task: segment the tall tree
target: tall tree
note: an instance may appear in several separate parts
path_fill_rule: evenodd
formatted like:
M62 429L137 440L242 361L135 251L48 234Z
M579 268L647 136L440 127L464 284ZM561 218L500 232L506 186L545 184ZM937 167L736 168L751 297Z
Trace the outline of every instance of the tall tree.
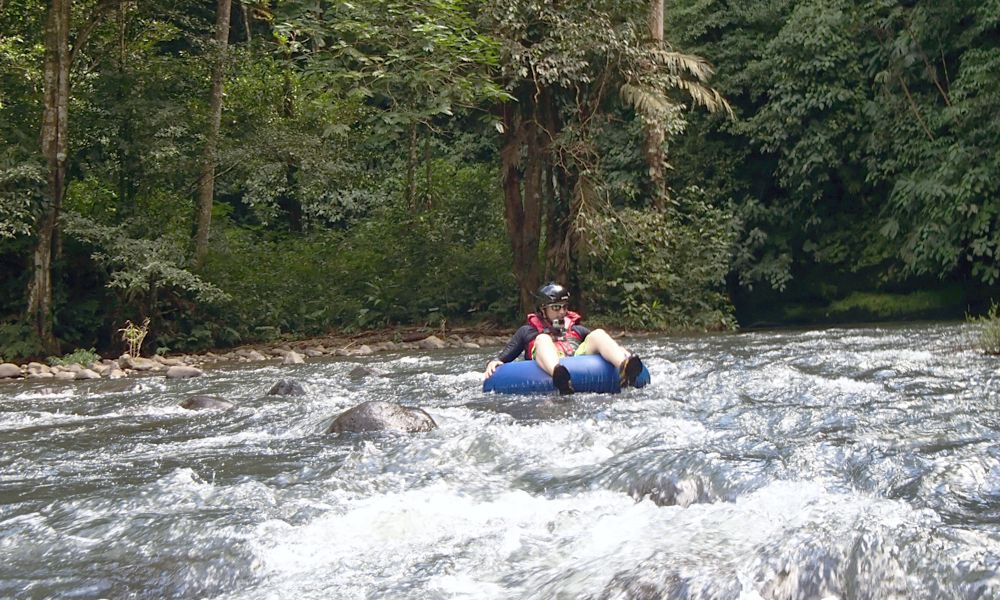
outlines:
M32 262L33 274L28 293L28 314L34 330L47 350L56 350L56 341L53 334L52 299L52 259L58 237L57 222L65 191L69 133L68 129L71 57L69 43L71 0L52 0L45 27L44 104L41 134L41 146L48 170L46 191L36 229L37 239Z
M123 0L107 0L82 7L89 16L78 29L71 41L71 20L74 3L70 0L53 0L49 5L44 32L43 105L40 146L47 170L46 186L35 223L35 246L32 258L32 276L28 286L27 317L40 341L49 350L58 350L53 330L53 294L52 265L59 246L59 220L67 184L67 166L69 155L69 109L71 89L70 79L73 62L86 45L87 41L108 10L118 5Z
M532 306L532 294L542 275L538 259L538 255L542 238L542 220L546 195L545 185L547 140L534 106L529 102L520 102L527 92L514 103L506 104L501 107L503 119L503 131L501 135L501 170L507 231L511 246L513 261L513 269L519 290L519 304L523 308Z
M199 179L196 209L197 213L194 261L197 268L202 265L207 254L214 198L216 156L221 120L227 51L230 26L231 0L218 0L215 30L215 46L213 55L214 61L211 86L209 124L201 161L201 173Z
M666 194L664 178L665 157L663 149L665 138L665 131L662 123L651 122L645 124L646 134L646 155L649 171L653 203L656 208L662 209ZM664 5L663 0L650 0L649 13L649 24L650 44L654 50L662 49L664 41Z
M489 2L484 10L485 30L502 42L500 81L516 100L517 107L503 107L504 125L501 135L503 184L507 222L522 306L531 307L531 295L543 276L567 280L573 271L577 247L582 240L578 226L581 214L608 200L601 191L603 157L596 140L601 128L623 105L631 109L648 125L664 133L680 129L682 102L674 97L679 90L710 110L729 108L719 94L705 85L713 71L703 59L652 47L645 42L649 16L647 2L626 2L612 6L596 0L569 4L553 1L516 1L512 2Z

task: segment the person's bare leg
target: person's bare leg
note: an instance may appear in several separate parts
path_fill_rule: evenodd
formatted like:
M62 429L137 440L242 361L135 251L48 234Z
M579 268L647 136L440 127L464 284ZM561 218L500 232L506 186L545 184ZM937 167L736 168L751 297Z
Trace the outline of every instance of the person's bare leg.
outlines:
M559 365L559 355L554 342L549 334L540 334L535 338L534 359L545 372L552 376L553 384L561 395L566 395L574 392L570 374L565 366Z
M543 370L551 376L555 368L559 363L559 357L553 339L547 334L539 334L535 339L534 352L533 356L535 360Z
M595 329L586 338L586 350L588 354L599 354L607 361L618 369L622 387L629 386L634 386L643 368L642 361L636 356L627 351L602 329Z
M623 363L629 354L603 329L595 329L586 337L586 350L588 354L599 354L607 361L618 368Z

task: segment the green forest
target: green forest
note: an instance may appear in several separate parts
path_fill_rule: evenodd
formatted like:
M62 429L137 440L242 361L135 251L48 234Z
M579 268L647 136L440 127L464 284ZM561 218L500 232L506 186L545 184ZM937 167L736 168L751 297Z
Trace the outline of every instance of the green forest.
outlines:
M460 0L248 1L0 0L0 359L15 360L91 348L108 355L122 353L122 329L149 321L143 352L188 352L262 341L401 326L517 325L542 281L565 281L589 322L645 330L722 330L764 324L907 318L959 318L988 310L1000 277L1000 0L625 0Z

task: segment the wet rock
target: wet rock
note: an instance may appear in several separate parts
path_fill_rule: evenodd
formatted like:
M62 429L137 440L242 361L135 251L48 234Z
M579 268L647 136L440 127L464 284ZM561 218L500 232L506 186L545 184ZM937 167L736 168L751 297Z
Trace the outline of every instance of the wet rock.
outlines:
M52 372L52 368L48 365L36 362L29 362L26 367L27 367L27 374L30 378L32 375L44 373L51 376Z
M92 370L102 376L105 376L111 371L112 367L110 364L104 363L95 363L91 366L91 370Z
M272 386L266 395L293 396L301 396L306 394L306 391L300 383L294 380L288 379L281 379Z
M352 380L356 381L364 378L371 375L374 375L374 371L366 367L362 366L357 366L348 373L348 377Z
M164 367L154 360L138 357L132 357L126 354L119 357L119 367L131 369L138 371L144 371L159 370Z
M42 365L38 363L30 363L27 368L27 375L29 376L37 374L52 374L52 368L46 365Z
M79 380L100 379L101 375L93 370L89 369L82 369L75 372L75 379Z
M22 372L19 366L11 363L4 363L0 365L0 379L5 378L19 378L22 376Z
M438 427L430 415L420 408L403 406L389 402L368 401L346 411L337 417L325 433L335 433L350 432L357 433L386 431L419 432L429 431Z
M657 553L651 560L643 561L637 568L619 571L606 586L599 598L603 599L616 598L627 598L633 600L652 600L690 598L736 598L745 596L745 590L737 577L728 573L721 573L707 582L688 575L682 568L670 565L670 557L662 553ZM765 598L783 598L783 596L769 596ZM801 598L822 596L796 596Z
M365 344L363 344L358 347L352 351L350 351L350 355L369 355L374 352L371 347Z
M158 355L155 355L151 358L156 362L167 367L174 366L179 366L184 365L184 361L179 358L169 358Z
M190 410L227 410L235 407L235 404L214 396L200 395L196 395L188 398L179 404L180 407Z
M248 360L255 361L262 361L267 360L267 357L260 352L256 350L251 350L244 355Z
M442 349L447 347L446 343L435 335L431 335L417 342L418 347L422 349Z
M263 361L268 360L268 357L256 349L240 348L228 354L230 358L235 357L236 360L240 360L244 362L249 361Z
M284 357L283 364L287 365L292 364L304 364L304 360L302 356L298 353L294 351L288 351Z
M687 507L694 503L701 503L710 502L714 500L707 491L702 480L682 478L669 474L659 473L647 473L641 475L630 482L628 492L636 501L647 497L658 506L675 506Z
M198 377L204 375L204 373L201 369L191 366L170 366L166 372L166 377L172 379L178 379Z

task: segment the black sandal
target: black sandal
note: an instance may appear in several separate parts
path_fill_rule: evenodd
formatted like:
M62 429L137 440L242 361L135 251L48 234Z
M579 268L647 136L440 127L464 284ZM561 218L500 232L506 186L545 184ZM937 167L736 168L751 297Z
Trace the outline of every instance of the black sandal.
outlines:
M562 365L557 365L554 370L552 376L553 383L554 385L561 395L566 395L573 394L575 390L574 390L571 379L571 375L566 367Z
M620 384L621 387L634 387L637 379L643 370L643 365L641 359L636 354L629 354L619 368Z

